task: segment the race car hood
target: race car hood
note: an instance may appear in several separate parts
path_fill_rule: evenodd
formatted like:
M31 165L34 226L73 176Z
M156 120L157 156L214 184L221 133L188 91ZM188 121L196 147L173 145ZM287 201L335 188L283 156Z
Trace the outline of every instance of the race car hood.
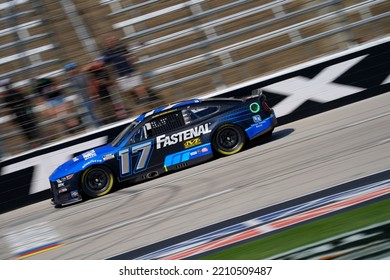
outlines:
M115 152L119 149L108 144L103 146L92 149L81 154L62 164L50 175L49 180L53 181L59 178L72 174L79 172L94 164L100 164L106 161L115 157Z

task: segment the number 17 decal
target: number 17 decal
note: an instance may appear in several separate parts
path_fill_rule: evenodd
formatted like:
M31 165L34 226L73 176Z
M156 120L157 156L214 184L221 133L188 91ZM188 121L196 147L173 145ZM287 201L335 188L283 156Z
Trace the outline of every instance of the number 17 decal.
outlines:
M153 141L149 141L147 142L141 143L130 147L123 150L119 151L119 155L121 175L125 176L137 173L145 170L146 169L150 159L151 153L153 149ZM132 168L132 157L137 155L137 160L134 168ZM129 150L131 150L131 155L129 151Z

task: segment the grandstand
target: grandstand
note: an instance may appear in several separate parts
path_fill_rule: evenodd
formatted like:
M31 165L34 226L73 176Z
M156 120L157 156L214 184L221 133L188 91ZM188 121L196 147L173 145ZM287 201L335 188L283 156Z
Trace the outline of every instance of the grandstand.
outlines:
M138 55L137 68L143 74L146 85L156 91L165 102L169 102L203 94L261 76L313 58L345 49L365 41L388 35L390 31L390 2L385 0L234 0L169 0L165 1L151 0L61 0L57 1L43 0L12 0L0 4L0 79L12 78L16 86L30 88L31 78L51 76L65 86L68 82L62 66L71 61L84 65L99 57L103 48L102 41L109 34L116 33ZM28 146L20 130L13 122L14 116L1 103L0 128L0 140L11 154L26 150ZM47 127L47 120L40 119L40 125L44 132ZM55 118L48 123L54 123L63 121ZM56 139L68 136L66 131ZM72 93L68 91L68 98L72 101ZM34 109L39 113L39 105Z

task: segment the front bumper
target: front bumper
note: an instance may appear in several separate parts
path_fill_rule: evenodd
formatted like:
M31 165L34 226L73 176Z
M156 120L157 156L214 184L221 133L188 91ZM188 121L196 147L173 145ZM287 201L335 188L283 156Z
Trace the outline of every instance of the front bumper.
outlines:
M64 205L74 203L82 200L81 192L77 184L76 185L77 179L78 178L73 178L70 180L68 180L64 182L59 181L58 179L55 181L50 181L51 191L53 196L54 204L57 205Z

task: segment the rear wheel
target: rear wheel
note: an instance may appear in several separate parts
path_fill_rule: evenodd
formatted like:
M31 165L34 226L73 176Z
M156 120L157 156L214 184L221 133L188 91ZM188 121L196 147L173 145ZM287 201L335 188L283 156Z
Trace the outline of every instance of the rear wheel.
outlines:
M114 184L114 178L111 170L104 166L92 166L85 170L85 172L83 173L81 182L84 193L88 196L92 198L102 196L110 192Z
M220 127L218 129L213 140L213 145L215 150L221 155L231 155L237 153L243 149L245 142L245 136L241 128L234 125L227 124Z

